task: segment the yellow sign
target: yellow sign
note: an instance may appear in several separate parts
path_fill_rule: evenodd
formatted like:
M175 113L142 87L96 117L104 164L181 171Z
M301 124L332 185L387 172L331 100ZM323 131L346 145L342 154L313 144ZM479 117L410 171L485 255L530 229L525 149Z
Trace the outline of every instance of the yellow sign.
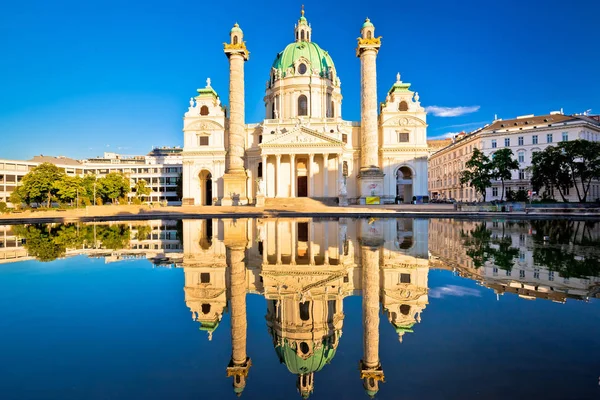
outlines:
M379 205L380 203L380 197L366 197L366 204L369 205Z

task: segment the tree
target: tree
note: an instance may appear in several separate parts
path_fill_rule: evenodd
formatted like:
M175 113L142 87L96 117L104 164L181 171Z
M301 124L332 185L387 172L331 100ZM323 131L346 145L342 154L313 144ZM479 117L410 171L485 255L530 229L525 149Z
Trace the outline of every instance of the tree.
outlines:
M485 262L489 260L492 252L491 241L492 232L486 227L485 223L480 223L473 230L466 232L461 229L461 237L466 253L472 260L475 268L479 268L485 265Z
M481 193L485 202L486 197L486 189L491 186L492 172L492 165L489 158L483 153L479 149L475 148L472 155L471 159L465 163L466 170L461 172L460 181L461 185L467 184L471 187L475 188L476 192Z
M531 166L528 168L531 173L531 183L534 190L539 192L543 188L550 197L554 199L554 189L557 189L563 201L567 201L565 195L567 191L571 186L572 181L570 172L566 165L564 153L557 146L549 146L542 151L534 152L532 156Z
M82 185L82 178L75 176L74 177L65 175L62 179L59 180L54 183L54 188L56 191L56 195L59 201L66 203L71 202L77 198L79 194L84 195L84 189Z
M563 160L570 173L571 181L576 190L580 202L586 202L592 180L600 180L600 142L594 142L578 139L579 140L560 142L557 146L563 155Z
M505 180L510 180L512 176L512 171L519 168L519 164L516 160L512 158L513 154L512 150L508 148L504 148L497 151L493 154L491 165L492 169L492 177L497 180L500 180L502 185L502 192L500 201L504 200L504 184Z
M23 177L22 184L22 189L29 200L38 203L47 202L47 207L50 207L52 197L57 191L54 186L55 182L61 180L65 175L64 171L50 163L43 163L33 168L28 174Z
M20 208L23 203L29 204L30 202L29 198L25 192L22 186L17 186L17 188L13 191L9 197L9 201L10 201L16 209Z
M144 197L147 197L151 192L151 188L145 185L147 184L145 180L141 179L135 184L135 187L136 197L143 201Z
M104 202L110 200L114 203L115 200L126 195L130 190L130 180L121 173L112 172L97 181L97 191Z

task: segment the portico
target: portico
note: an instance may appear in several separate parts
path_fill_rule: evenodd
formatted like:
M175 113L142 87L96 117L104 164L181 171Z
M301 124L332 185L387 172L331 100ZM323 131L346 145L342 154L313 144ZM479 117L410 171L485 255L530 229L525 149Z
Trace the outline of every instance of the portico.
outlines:
M280 134L275 134L259 146L261 150L261 161L257 168L256 176L264 182L265 196L272 198L286 198L305 197L318 198L337 197L339 188L339 182L342 178L344 157L344 143L340 141L304 127L299 127Z

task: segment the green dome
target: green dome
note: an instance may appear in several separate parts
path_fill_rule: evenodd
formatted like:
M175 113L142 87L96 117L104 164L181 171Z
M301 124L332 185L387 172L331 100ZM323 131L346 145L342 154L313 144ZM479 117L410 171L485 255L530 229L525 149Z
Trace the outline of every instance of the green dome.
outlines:
M314 349L312 355L306 359L301 358L296 352L296 350L291 348L287 342L281 346L276 347L276 351L279 357L281 363L285 364L290 372L296 375L301 375L320 371L324 365L330 363L335 354L335 348L331 345L324 342L319 349Z
M362 26L362 28L371 27L375 26L371 23L369 18L367 18Z
M309 61L311 65L310 67L314 69L316 68L321 76L326 76L330 68L334 68L334 64L332 59L327 51L321 49L319 45L313 42L302 41L289 44L282 52L278 53L272 67L281 71L283 76L285 76L287 68L294 67L295 62L302 57Z

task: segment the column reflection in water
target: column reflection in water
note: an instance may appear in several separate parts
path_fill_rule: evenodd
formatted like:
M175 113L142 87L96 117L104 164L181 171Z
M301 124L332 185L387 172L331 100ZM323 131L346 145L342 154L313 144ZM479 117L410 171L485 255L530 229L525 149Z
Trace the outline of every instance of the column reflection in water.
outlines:
M296 386L301 397L308 398L315 390L315 375L333 360L341 340L344 317L343 301L347 296L363 294L363 329L364 353L360 365L360 377L369 396L375 395L384 376L379 356L379 310L381 301L387 318L401 338L420 318L420 314L427 304L427 222L408 220L355 220L347 219L316 221L305 219L284 219L184 221L184 264L186 280L186 303L201 326L211 334L216 329L228 302L231 315L232 356L226 375L234 377L234 389L239 396L244 388L251 363L246 351L246 293L262 294L267 302L266 323L278 358L296 378ZM424 239L425 243L418 243L417 238Z

